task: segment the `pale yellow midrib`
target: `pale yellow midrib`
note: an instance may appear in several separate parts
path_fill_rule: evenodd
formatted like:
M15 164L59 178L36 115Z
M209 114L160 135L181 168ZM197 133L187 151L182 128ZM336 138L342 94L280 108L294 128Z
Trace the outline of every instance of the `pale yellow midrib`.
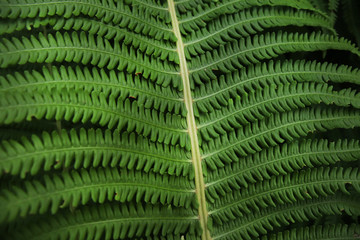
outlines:
M184 99L186 107L188 112L187 117L188 131L190 136L191 144L192 160L194 168L195 174L195 179L196 193L199 204L199 219L202 229L203 229L202 240L211 240L210 232L207 227L208 213L206 206L205 191L205 187L201 163L201 158L197 134L197 130L193 108L193 100L191 94L190 82L189 77L189 72L187 66L183 43L179 27L179 23L177 19L174 0L168 0L169 11L171 16L173 28L174 33L177 38L177 51L179 55L180 65L180 72L183 83L184 91Z

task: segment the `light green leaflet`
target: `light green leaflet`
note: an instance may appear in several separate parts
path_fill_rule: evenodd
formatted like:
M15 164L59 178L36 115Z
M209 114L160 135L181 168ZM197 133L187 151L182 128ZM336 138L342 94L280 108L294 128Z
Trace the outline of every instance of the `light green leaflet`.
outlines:
M352 0L129 0L0 0L0 186L0 239L73 240L88 239L219 240L352 239L360 234L360 141L359 48L341 35L348 35L359 41L358 30L347 31L346 24L358 22L356 14L340 14L339 6L349 9L358 5Z

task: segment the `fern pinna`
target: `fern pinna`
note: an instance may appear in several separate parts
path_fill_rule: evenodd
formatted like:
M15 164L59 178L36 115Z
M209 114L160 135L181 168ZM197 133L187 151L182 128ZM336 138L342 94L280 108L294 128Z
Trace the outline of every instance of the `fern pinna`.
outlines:
M360 97L359 30L354 24L359 21L358 0L104 0L0 0L0 180L0 239L74 239L195 239L210 240L355 239L360 236Z

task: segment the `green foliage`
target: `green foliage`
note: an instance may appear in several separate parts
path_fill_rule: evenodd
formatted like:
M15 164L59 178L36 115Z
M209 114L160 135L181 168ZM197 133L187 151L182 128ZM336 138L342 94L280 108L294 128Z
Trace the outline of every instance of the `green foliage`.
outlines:
M354 239L360 237L360 96L359 3L355 0L177 0L106 0L102 1L88 0L0 0L0 239L139 239L266 240L299 239ZM195 128L190 127L194 119Z

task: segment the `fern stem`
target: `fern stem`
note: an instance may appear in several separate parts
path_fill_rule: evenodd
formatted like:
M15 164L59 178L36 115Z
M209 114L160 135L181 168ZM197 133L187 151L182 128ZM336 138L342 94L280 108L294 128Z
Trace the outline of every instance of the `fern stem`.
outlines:
M179 55L180 72L183 83L184 89L184 101L188 112L187 117L188 131L190 136L191 144L192 160L194 168L195 174L195 182L197 198L199 203L199 218L202 229L203 229L202 240L208 240L212 239L207 225L208 217L208 213L206 205L205 192L205 186L201 162L201 158L198 139L197 134L197 130L194 113L193 106L193 100L191 94L190 81L189 77L189 73L186 60L184 48L184 44L182 38L179 27L179 23L176 14L175 5L174 0L168 0L169 11L171 16L173 28L174 33L177 38L177 51Z

